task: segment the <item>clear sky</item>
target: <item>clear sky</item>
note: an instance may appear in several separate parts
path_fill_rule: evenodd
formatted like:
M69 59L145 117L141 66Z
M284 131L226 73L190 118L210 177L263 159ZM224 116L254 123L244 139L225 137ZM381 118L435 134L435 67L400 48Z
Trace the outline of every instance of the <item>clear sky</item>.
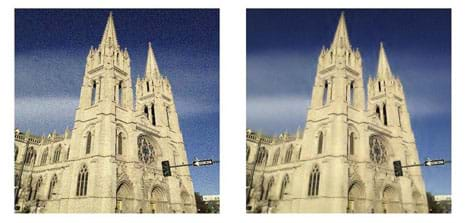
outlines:
M120 46L128 49L131 60L131 72L134 88L137 75L144 76L148 44L151 40L161 72L169 78L174 94L176 106L189 160L208 158L218 160L219 154L219 10L90 10L15 10L15 125L23 131L30 129L33 134L46 135L55 129L62 134L67 126L72 128L76 108L78 104L87 54L91 46L97 47L103 34L109 12L113 12L117 35ZM196 192L203 194L219 194L219 165L204 167L190 168Z
M433 159L442 158L451 160L451 10L307 10L300 10L248 10L247 15L247 127L267 133L277 135L282 131L296 132L297 127L304 127L306 112L311 100L311 92L315 75L317 58L323 45L329 47L332 41L341 11L345 11L347 26L352 46L359 49L363 57L365 89L369 75L375 76L378 56L379 44L383 40L390 65L394 74L400 78L404 87L413 130L415 135L421 161L428 157ZM427 191L436 194L451 194L451 165L422 168Z

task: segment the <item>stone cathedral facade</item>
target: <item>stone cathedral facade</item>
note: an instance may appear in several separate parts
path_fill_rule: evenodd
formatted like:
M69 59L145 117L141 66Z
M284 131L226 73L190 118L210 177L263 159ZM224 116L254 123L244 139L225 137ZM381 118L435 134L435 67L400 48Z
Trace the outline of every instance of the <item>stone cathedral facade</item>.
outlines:
M310 212L327 213L424 213L428 212L424 181L419 167L404 168L404 176L395 177L392 161L399 160L405 165L420 163L408 111L402 83L392 72L383 46L381 43L376 75L368 79L366 101L362 69L362 58L358 49L351 47L343 13L339 20L333 41L329 48L323 48L319 56L311 100L304 129L291 134L286 132L277 137L264 135L251 129L247 129L247 209L252 212L285 213L291 212L306 213Z
M188 167L172 168L172 176L164 177L162 173L161 161L168 160L171 165L188 164L187 157L179 124L170 82L159 70L151 44L149 43L145 76L136 80L136 103L134 99L131 77L130 57L126 48L122 49L118 42L112 14L110 13L101 42L97 48L91 48L87 57L80 97L72 130L67 129L63 135L53 133L48 136L36 136L28 132L15 131L15 204L18 212L59 213L196 213L195 199L192 182Z

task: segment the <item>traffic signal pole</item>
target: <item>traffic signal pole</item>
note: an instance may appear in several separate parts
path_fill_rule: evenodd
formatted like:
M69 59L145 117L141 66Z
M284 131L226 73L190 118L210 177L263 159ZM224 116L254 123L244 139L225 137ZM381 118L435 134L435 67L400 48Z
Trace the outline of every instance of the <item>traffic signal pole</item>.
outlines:
M402 168L407 168L423 166L430 167L434 166L443 165L450 163L452 162L449 160L440 159L436 160L427 159L424 163L415 164L402 166L400 160L397 160L393 162L395 175L396 177L403 176L403 173Z
M171 172L170 169L174 168L190 166L197 166L195 167L203 166L212 165L216 163L220 163L219 162L218 160L205 159L207 160L196 160L194 161L190 164L185 164L170 166L170 164L168 160L164 161L162 161L162 168L164 177L171 176Z

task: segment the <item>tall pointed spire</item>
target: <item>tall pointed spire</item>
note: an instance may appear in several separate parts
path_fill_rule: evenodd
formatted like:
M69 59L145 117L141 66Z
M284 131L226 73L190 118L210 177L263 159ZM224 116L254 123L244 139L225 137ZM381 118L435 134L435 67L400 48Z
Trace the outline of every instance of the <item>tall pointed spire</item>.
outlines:
M158 66L156 60L155 55L153 51L151 42L149 42L148 45L148 51L146 69L146 76L149 75L154 75L158 76L160 75Z
M110 12L105 29L101 42L101 46L107 45L112 46L118 46L118 43L115 28L112 12Z
M387 78L392 77L392 74L390 66L386 55L384 47L382 42L381 41L380 46L379 57L377 71L377 77L380 78L386 79Z
M351 47L347 30L344 13L343 11L340 16L339 21L335 34L332 44L331 43L331 48L349 48Z

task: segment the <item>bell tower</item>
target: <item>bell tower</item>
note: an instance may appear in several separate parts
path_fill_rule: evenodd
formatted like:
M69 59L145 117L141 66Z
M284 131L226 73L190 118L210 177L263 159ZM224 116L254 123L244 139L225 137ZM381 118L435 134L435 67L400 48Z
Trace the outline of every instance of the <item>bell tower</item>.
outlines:
M346 202L341 198L347 196L347 188L343 186L348 184L349 160L355 149L349 150L349 136L356 137L364 129L363 124L366 117L365 108L365 103L362 73L362 58L358 49L352 48L349 38L344 13L341 13L332 43L329 48L323 47L319 56L312 93L311 104L308 111L304 132L302 153L300 159L308 163L310 169L304 171L309 174L314 166L329 174L319 179L327 187L320 189L320 196L332 203L330 212L338 212L346 209ZM352 147L359 147L352 140Z
M175 133L181 137L181 132L179 126L178 117L175 106L171 85L167 77L161 75L151 43L149 41L148 46L148 50L146 68L144 77L141 80L138 76L136 84L136 118L146 125L159 131L163 131L167 134L171 133Z
M394 76L391 70L383 43L380 43L379 57L378 62L377 70L375 78L370 77L368 81L368 95L369 99L368 104L368 108L370 117L382 126L396 130L402 130L399 132L412 133L409 114L407 109L403 87L400 79ZM411 138L413 138L412 134Z
M311 104L308 110L306 125L304 132L304 148L301 159L309 159L317 156L330 155L347 155L346 143L349 123L353 122L360 123L364 118L364 92L362 74L362 59L359 50L352 48L347 30L344 14L342 13L339 19L338 25L330 48L323 47L318 58L318 62L312 94Z
M64 197L79 198L83 202L91 204L96 197L102 210L92 210L98 212L107 212L109 206L113 206L115 194L116 163L117 153L116 146L117 130L128 132L133 122L133 95L131 83L130 57L126 49L121 49L118 42L112 13L110 12L100 44L97 48L91 47L87 56L79 103L76 112L71 141L70 160L77 160L81 162L72 162L71 173L64 182L74 182L67 186L72 189ZM89 171L89 179L86 192L76 193L76 178L81 168ZM70 202L80 202L77 200L70 200ZM125 138L129 138L127 133Z

